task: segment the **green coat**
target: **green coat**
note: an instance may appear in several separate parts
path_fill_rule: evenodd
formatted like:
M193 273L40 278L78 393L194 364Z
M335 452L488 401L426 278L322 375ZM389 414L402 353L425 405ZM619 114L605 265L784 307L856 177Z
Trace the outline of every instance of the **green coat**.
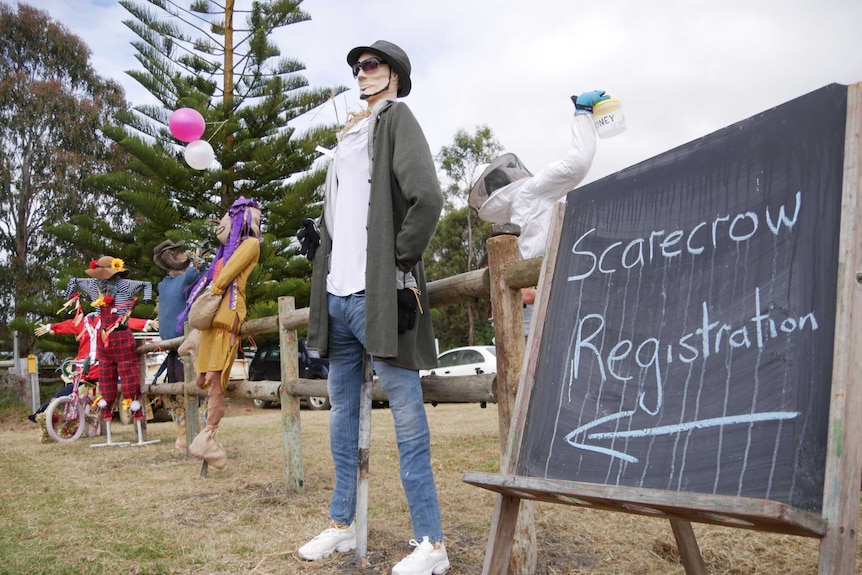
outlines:
M369 139L371 186L367 226L368 232L366 278L366 351L375 358L409 369L431 369L437 366L436 351L422 257L433 234L443 206L443 199L432 156L423 132L409 108L401 102L389 100L377 105L372 112ZM313 267L308 338L309 347L319 350L322 356L328 356L328 323L326 277L328 273L331 247L327 216L334 180L335 169L331 165L327 176L325 201L320 223L321 243L316 253ZM422 311L413 329L399 335L397 329L396 265L403 271L412 271L418 283ZM393 195L404 200L402 204L393 206Z

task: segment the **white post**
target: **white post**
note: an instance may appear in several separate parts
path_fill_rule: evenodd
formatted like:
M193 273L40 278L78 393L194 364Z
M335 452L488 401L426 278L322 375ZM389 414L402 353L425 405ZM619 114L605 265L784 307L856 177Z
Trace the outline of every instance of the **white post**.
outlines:
M40 408L40 388L39 383L37 359L35 355L31 354L28 357L28 369L30 381L31 413L35 413Z
M367 545L368 527L367 523L368 515L368 487L372 400L373 370L370 356L365 354L363 363L364 373L360 396L360 410L358 448L358 458L359 462L358 471L356 515L355 523L356 535L356 554L361 566L367 566Z

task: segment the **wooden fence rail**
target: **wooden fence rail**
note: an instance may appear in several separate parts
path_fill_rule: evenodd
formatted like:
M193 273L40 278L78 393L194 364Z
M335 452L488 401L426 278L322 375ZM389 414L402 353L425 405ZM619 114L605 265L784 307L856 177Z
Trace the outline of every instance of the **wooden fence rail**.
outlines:
M428 402L443 403L496 403L495 377L492 373L484 375L446 377L428 376L422 378L423 394ZM490 279L488 269L482 269L427 283L431 307L441 307L490 297ZM273 401L278 400L282 384L288 394L300 397L321 397L327 395L325 380L296 379L282 382L270 381L231 381L226 392L227 397L238 399L257 399ZM309 308L302 308L279 315L247 320L239 332L244 336L279 332L279 326L285 330L294 330L308 326ZM514 289L536 285L542 258L534 258L529 260L518 260L507 266L504 276L510 287ZM175 396L187 394L194 397L205 397L207 392L196 387L192 381L181 383L142 385L142 393L149 395L170 395ZM183 336L172 339L142 344L138 349L142 363L147 352L178 349L183 340ZM386 396L379 385L374 385L373 401L386 401ZM282 357L297 357L297 350L282 350Z

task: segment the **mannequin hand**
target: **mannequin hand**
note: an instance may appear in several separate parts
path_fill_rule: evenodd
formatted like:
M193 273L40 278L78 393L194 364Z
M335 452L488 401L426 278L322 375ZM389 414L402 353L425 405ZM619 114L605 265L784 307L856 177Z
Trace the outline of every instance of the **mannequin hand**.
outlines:
M146 322L143 330L144 332L157 331L159 328L159 319L151 319Z
M591 113L594 105L599 102L610 98L604 90L595 90L591 91L585 92L577 96L570 96L576 108L576 113L582 112Z
M415 288L406 288L397 290L397 329L399 335L411 329L415 326L417 315L419 308L419 289Z
M54 332L51 328L51 324L46 324L35 327L34 334L38 337L48 334L52 334Z
M295 234L301 245L299 253L306 256L309 261L314 260L316 250L320 243L320 235L319 230L313 219L305 218L302 222L304 227Z

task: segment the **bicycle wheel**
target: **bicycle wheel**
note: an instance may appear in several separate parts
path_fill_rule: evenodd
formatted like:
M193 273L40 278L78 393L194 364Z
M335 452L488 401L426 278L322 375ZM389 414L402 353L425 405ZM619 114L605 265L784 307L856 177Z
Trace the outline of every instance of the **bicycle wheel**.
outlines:
M46 429L50 437L57 442L71 442L77 440L86 428L84 408L71 395L52 400L46 411Z

